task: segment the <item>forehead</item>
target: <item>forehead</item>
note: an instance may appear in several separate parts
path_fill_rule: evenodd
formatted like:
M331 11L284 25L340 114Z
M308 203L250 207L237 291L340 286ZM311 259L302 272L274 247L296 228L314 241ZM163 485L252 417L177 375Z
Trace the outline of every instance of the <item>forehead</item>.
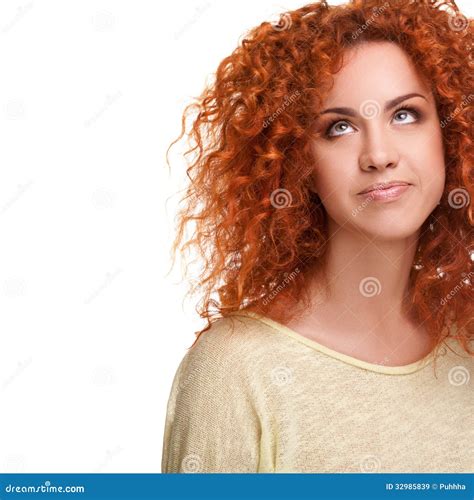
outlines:
M344 58L344 63L340 71L334 75L334 85L325 100L325 105L357 105L365 100L372 99L384 102L399 95L415 92L427 94L429 90L427 84L417 70L414 63L406 52L394 43L381 41L362 43L345 51Z

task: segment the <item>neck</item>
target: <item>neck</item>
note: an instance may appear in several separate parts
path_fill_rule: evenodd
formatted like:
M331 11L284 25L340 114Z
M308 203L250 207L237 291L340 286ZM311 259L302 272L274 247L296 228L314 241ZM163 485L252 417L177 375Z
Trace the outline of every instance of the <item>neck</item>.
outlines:
M323 287L320 280L315 280L314 298L315 302L315 311L324 312L338 322L341 328L346 328L349 323L354 330L359 332L375 330L387 332L400 330L400 326L406 326L409 322L403 312L403 301L408 289L408 284L418 241L418 234L408 236L404 239L390 240L375 239L353 229L339 226L333 221L329 221L329 237Z

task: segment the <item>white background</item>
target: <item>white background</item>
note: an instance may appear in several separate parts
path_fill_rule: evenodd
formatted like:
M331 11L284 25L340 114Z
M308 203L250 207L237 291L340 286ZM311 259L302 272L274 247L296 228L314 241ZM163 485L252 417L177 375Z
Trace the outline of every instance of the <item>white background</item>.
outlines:
M232 52L247 30L264 21L276 20L278 13L306 5L300 1L217 1L85 0L1 1L0 13L0 472L160 472L166 406L174 372L204 322L195 313L193 303L182 303L187 284L181 282L180 264L168 275L176 205L186 178L180 143L171 150L171 177L165 162L165 150L180 132L183 107L199 94L221 60ZM473 17L473 2L459 0L458 5L466 16Z

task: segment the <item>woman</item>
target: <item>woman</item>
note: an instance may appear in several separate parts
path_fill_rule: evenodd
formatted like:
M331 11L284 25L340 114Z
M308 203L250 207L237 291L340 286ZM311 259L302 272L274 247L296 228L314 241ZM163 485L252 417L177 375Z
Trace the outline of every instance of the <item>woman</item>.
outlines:
M202 93L191 134L195 141L196 160L186 171L191 180L174 250L181 243L185 224L196 220L196 233L181 249L195 246L206 263L198 284L204 293L201 315L209 320L178 368L169 399L163 446L162 472L471 472L474 436L472 423L473 319L472 259L473 243L473 28L454 2L354 0L346 5L328 6L324 0L284 14L278 24L261 23L219 67L213 84Z

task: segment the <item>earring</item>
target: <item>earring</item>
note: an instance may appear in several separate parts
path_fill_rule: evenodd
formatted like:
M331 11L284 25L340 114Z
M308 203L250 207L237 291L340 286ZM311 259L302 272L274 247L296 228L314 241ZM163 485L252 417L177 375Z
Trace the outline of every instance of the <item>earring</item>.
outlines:
M434 214L430 214L429 221L429 228L431 232L434 232L435 218L433 215Z

